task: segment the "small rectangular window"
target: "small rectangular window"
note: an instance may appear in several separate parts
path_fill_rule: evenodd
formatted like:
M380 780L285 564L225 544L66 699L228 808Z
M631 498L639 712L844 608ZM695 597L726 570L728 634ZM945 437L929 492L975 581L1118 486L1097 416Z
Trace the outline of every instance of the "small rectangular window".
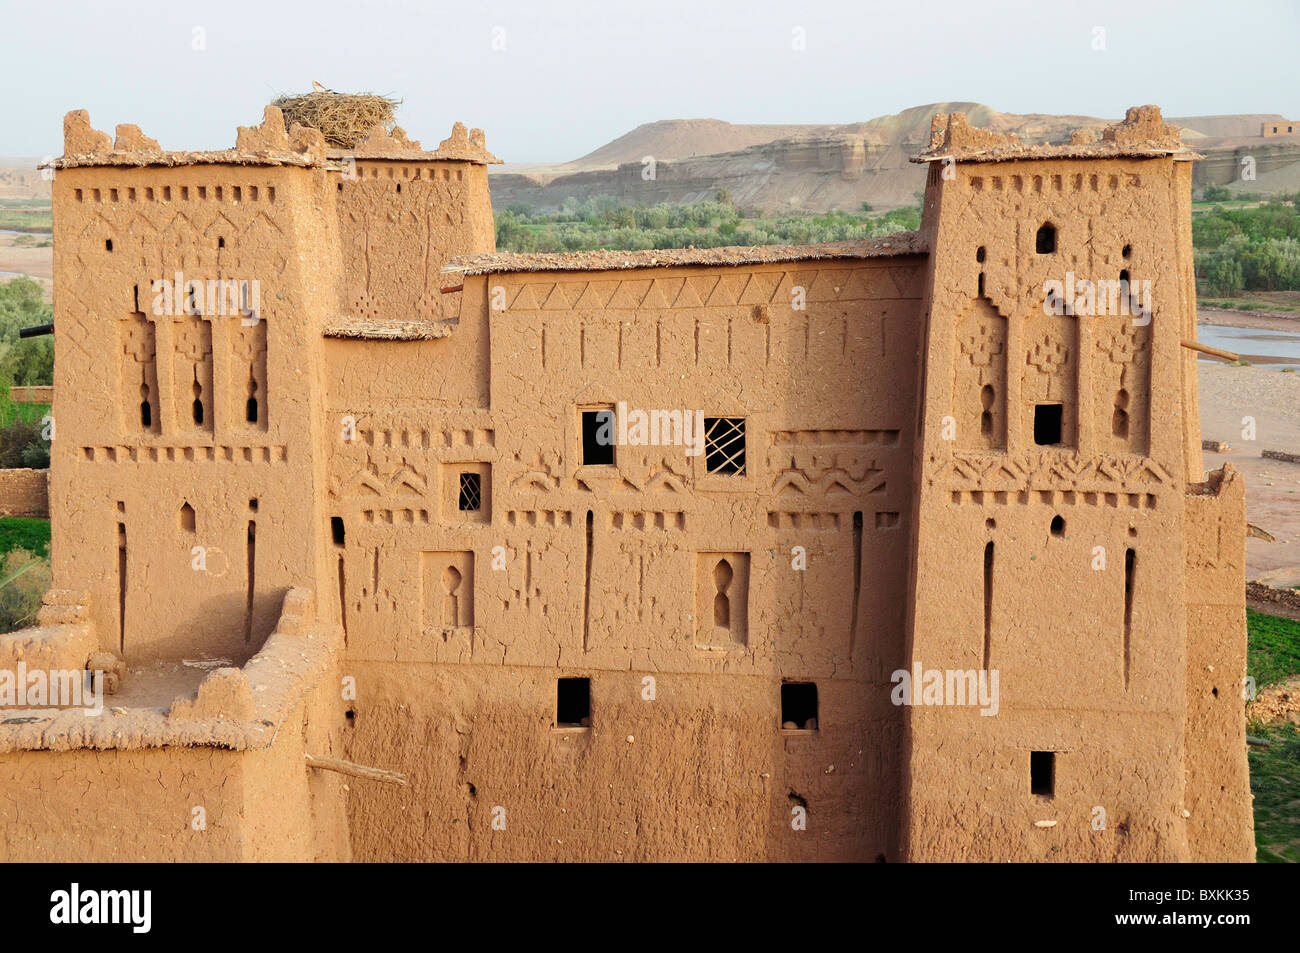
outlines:
M815 683L788 682L781 685L781 721L783 730L818 730L818 710L817 687Z
M458 508L462 511L478 511L481 506L481 481L480 474L472 472L462 472L459 476L459 487Z
M1034 444L1045 446L1062 444L1063 404L1036 404L1034 418Z
M558 678L557 683L556 710L556 727L589 727L591 723L590 678L571 678Z
M706 471L711 474L744 475L746 446L745 417L704 417Z
M581 414L582 430L582 466L614 465L614 448L616 437L614 409L583 410Z
M331 531L334 544L342 547L345 543L345 529L343 517L333 516L331 519Z
M1030 755L1030 769L1031 793L1035 795L1050 797L1054 796L1055 767L1054 763L1055 751L1032 751Z

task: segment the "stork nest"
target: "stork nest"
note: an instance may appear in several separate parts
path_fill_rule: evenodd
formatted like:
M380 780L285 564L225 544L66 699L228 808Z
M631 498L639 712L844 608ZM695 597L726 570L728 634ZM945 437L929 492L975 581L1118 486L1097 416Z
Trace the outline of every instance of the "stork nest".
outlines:
M328 92L314 92L295 96L283 95L271 103L282 111L287 131L296 123L319 130L328 144L338 148L351 149L367 137L376 125L382 125L390 131L394 124L394 109L402 101L371 94L352 95Z

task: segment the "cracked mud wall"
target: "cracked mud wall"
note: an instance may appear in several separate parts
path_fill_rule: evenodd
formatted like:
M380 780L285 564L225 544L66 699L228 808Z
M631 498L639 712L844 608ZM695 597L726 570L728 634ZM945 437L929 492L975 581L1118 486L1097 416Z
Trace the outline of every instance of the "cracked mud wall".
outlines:
M1240 473L1212 473L1210 483L1190 486L1187 501L1188 548L1185 586L1192 596L1187 607L1189 649L1187 663L1187 804L1190 814L1188 837L1192 859L1203 861L1223 859L1254 860L1255 851L1245 719L1246 629L1244 594L1241 584L1245 562L1245 485Z
M410 777L410 787L353 786L348 800L354 857L359 860L872 860L891 853L896 823L899 718L892 706L863 703L864 685L849 678L817 681L825 728L800 736L778 732L779 685L775 677L656 672L656 700L642 699L644 673L586 669L592 679L592 727L554 730L555 678L579 671L535 666L468 666L366 662L354 665L360 694L354 723L343 738L347 758L370 764L399 765ZM807 807L807 831L792 831L792 807L802 803ZM502 818L505 829L493 829L494 816Z
M329 446L330 504L342 527L332 579L348 631L344 672L359 678L353 719L344 736L348 758L409 773L411 788L358 792L348 801L356 857L857 858L894 855L901 714L888 702L889 675L901 662L920 257L881 260L659 269L652 272L493 275L467 279L456 330L436 342L329 343L331 419L354 418L357 438ZM623 401L631 408L683 409L745 420L745 472L719 475L679 446L617 446L613 465L583 464L580 412ZM556 679L591 678L591 729L555 729ZM817 730L782 730L782 680L817 683ZM459 509L459 477L478 473L485 496L477 511ZM793 832L791 809L806 807L808 831ZM491 829L493 806L506 808L507 833ZM719 618L712 609L718 598L743 600ZM659 686L653 702L640 697L647 675ZM809 570L791 568L795 547L802 547Z
M320 320L334 310L337 226L325 172L283 166L210 166L73 168L60 171L55 182L57 373L54 413L59 429L52 460L52 560L56 584L91 589L90 609L104 648L133 661L207 655L245 661L268 635L287 587L315 583L318 518L310 504L321 416L315 409ZM249 323L232 302L205 297L203 315L183 314L183 283L217 279L245 282L260 286L259 320ZM160 290L176 285L178 272L182 283L168 301Z
M1180 343L1189 303L1179 237L1188 229L1184 165L1166 158L957 164L950 179L933 168L925 216L933 237L925 366L924 439L918 454L918 512L910 654L927 668L999 670L1002 708L996 718L939 706L908 709L906 845L911 859L1191 859L1183 773L1189 728L1185 727L1188 659L1183 571L1185 542L1199 531L1183 517L1185 418L1185 359ZM1146 324L1129 313L1044 315L1044 288L1070 274L1093 281L1119 276L1152 283L1153 314ZM1006 366L993 406L1006 424L1003 446L942 437L945 416L972 427L981 410L961 411L974 396L970 366ZM1062 404L1060 436L1045 440L1035 428L1036 404ZM1034 793L1030 755L1052 751L1053 790ZM1005 331L969 320L981 307L1005 321ZM1054 248L1038 238L1045 224L1053 228Z

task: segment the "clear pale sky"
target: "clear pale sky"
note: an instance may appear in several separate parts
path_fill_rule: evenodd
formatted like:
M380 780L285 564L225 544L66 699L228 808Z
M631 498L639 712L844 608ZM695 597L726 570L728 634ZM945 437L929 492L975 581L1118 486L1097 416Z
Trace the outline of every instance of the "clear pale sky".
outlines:
M1090 0L835 2L668 0L467 0L457 3L380 0L229 0L213 3L160 0L103 0L94 3L0 0L0 155L39 156L61 153L61 119L67 109L88 108L93 125L108 132L119 122L134 122L166 148L195 149L233 146L236 125L258 122L263 106L281 92L308 92L314 79L335 90L401 96L398 124L432 148L457 120L486 129L488 147L509 162L560 161L578 157L642 123L659 119L708 117L743 123L855 122L929 102L974 100L1004 111L1120 116L1126 106L1155 102L1170 116L1267 112L1300 119L1300 4L1295 0ZM207 48L194 49L198 29Z

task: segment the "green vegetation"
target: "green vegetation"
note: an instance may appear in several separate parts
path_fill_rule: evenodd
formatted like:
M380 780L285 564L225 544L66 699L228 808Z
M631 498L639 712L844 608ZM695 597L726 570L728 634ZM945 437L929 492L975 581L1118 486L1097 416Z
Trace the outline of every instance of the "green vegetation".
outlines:
M1238 193L1234 196L1230 189L1222 185L1208 185L1203 189L1200 201L1193 204L1198 205L1206 205L1223 204L1227 205L1255 203L1260 202L1263 196L1259 193L1245 192Z
M667 248L802 244L871 238L919 227L920 213L918 208L903 208L880 214L864 209L857 212L834 211L825 214L768 218L753 210L736 208L725 191L718 192L717 201L681 205L671 204L627 206L608 195L585 200L567 199L558 212L540 214L524 203L514 203L496 215L497 246L499 250L525 252L565 252L604 249L629 250Z
M1244 290L1271 291L1300 289L1300 203L1297 195L1279 194L1255 207L1230 208L1219 203L1192 218L1196 273L1200 293L1215 297L1234 297Z
M1300 747L1300 733L1295 725L1283 723L1271 726L1252 724L1248 729L1251 734L1268 742L1270 747L1251 746L1249 750L1250 781L1255 800L1253 804L1257 857L1260 862L1300 862ZM1300 622L1247 610L1248 671L1256 680L1258 690L1300 673Z
M0 519L0 557L16 550L23 550L42 557L48 557L51 535L49 519L6 517Z
M1268 748L1250 747L1249 758L1258 862L1279 862L1300 863L1300 812L1296 808L1300 798L1300 732L1295 725L1284 724L1274 728L1260 731L1259 736L1271 743Z
M52 321L52 306L42 300L42 286L37 282L24 276L0 284L0 382L24 385L53 384L53 340L49 335L23 340L18 336L22 328L46 324Z
M29 211L0 208L0 229L9 230L39 232L47 232L52 231L52 212L47 210L43 211Z
M1261 688L1300 673L1300 622L1247 610L1248 641L1248 674L1255 678L1257 686Z
M35 624L42 597L52 583L49 559L20 548L15 548L6 553L0 566L0 632L10 632ZM1 519L0 523L9 522Z
M52 322L52 307L42 300L41 286L29 278L18 278L0 285L0 467L47 467L49 460L49 436L44 421L50 411L49 405L33 404L13 404L8 391L11 385L40 385L53 383L53 336L19 339L20 328L45 324Z
M1285 312L1290 312L1295 309L1287 305L1268 302L1263 302L1242 298L1230 298L1221 300L1207 299L1198 299L1198 306L1203 308L1230 309L1243 311L1262 310Z

